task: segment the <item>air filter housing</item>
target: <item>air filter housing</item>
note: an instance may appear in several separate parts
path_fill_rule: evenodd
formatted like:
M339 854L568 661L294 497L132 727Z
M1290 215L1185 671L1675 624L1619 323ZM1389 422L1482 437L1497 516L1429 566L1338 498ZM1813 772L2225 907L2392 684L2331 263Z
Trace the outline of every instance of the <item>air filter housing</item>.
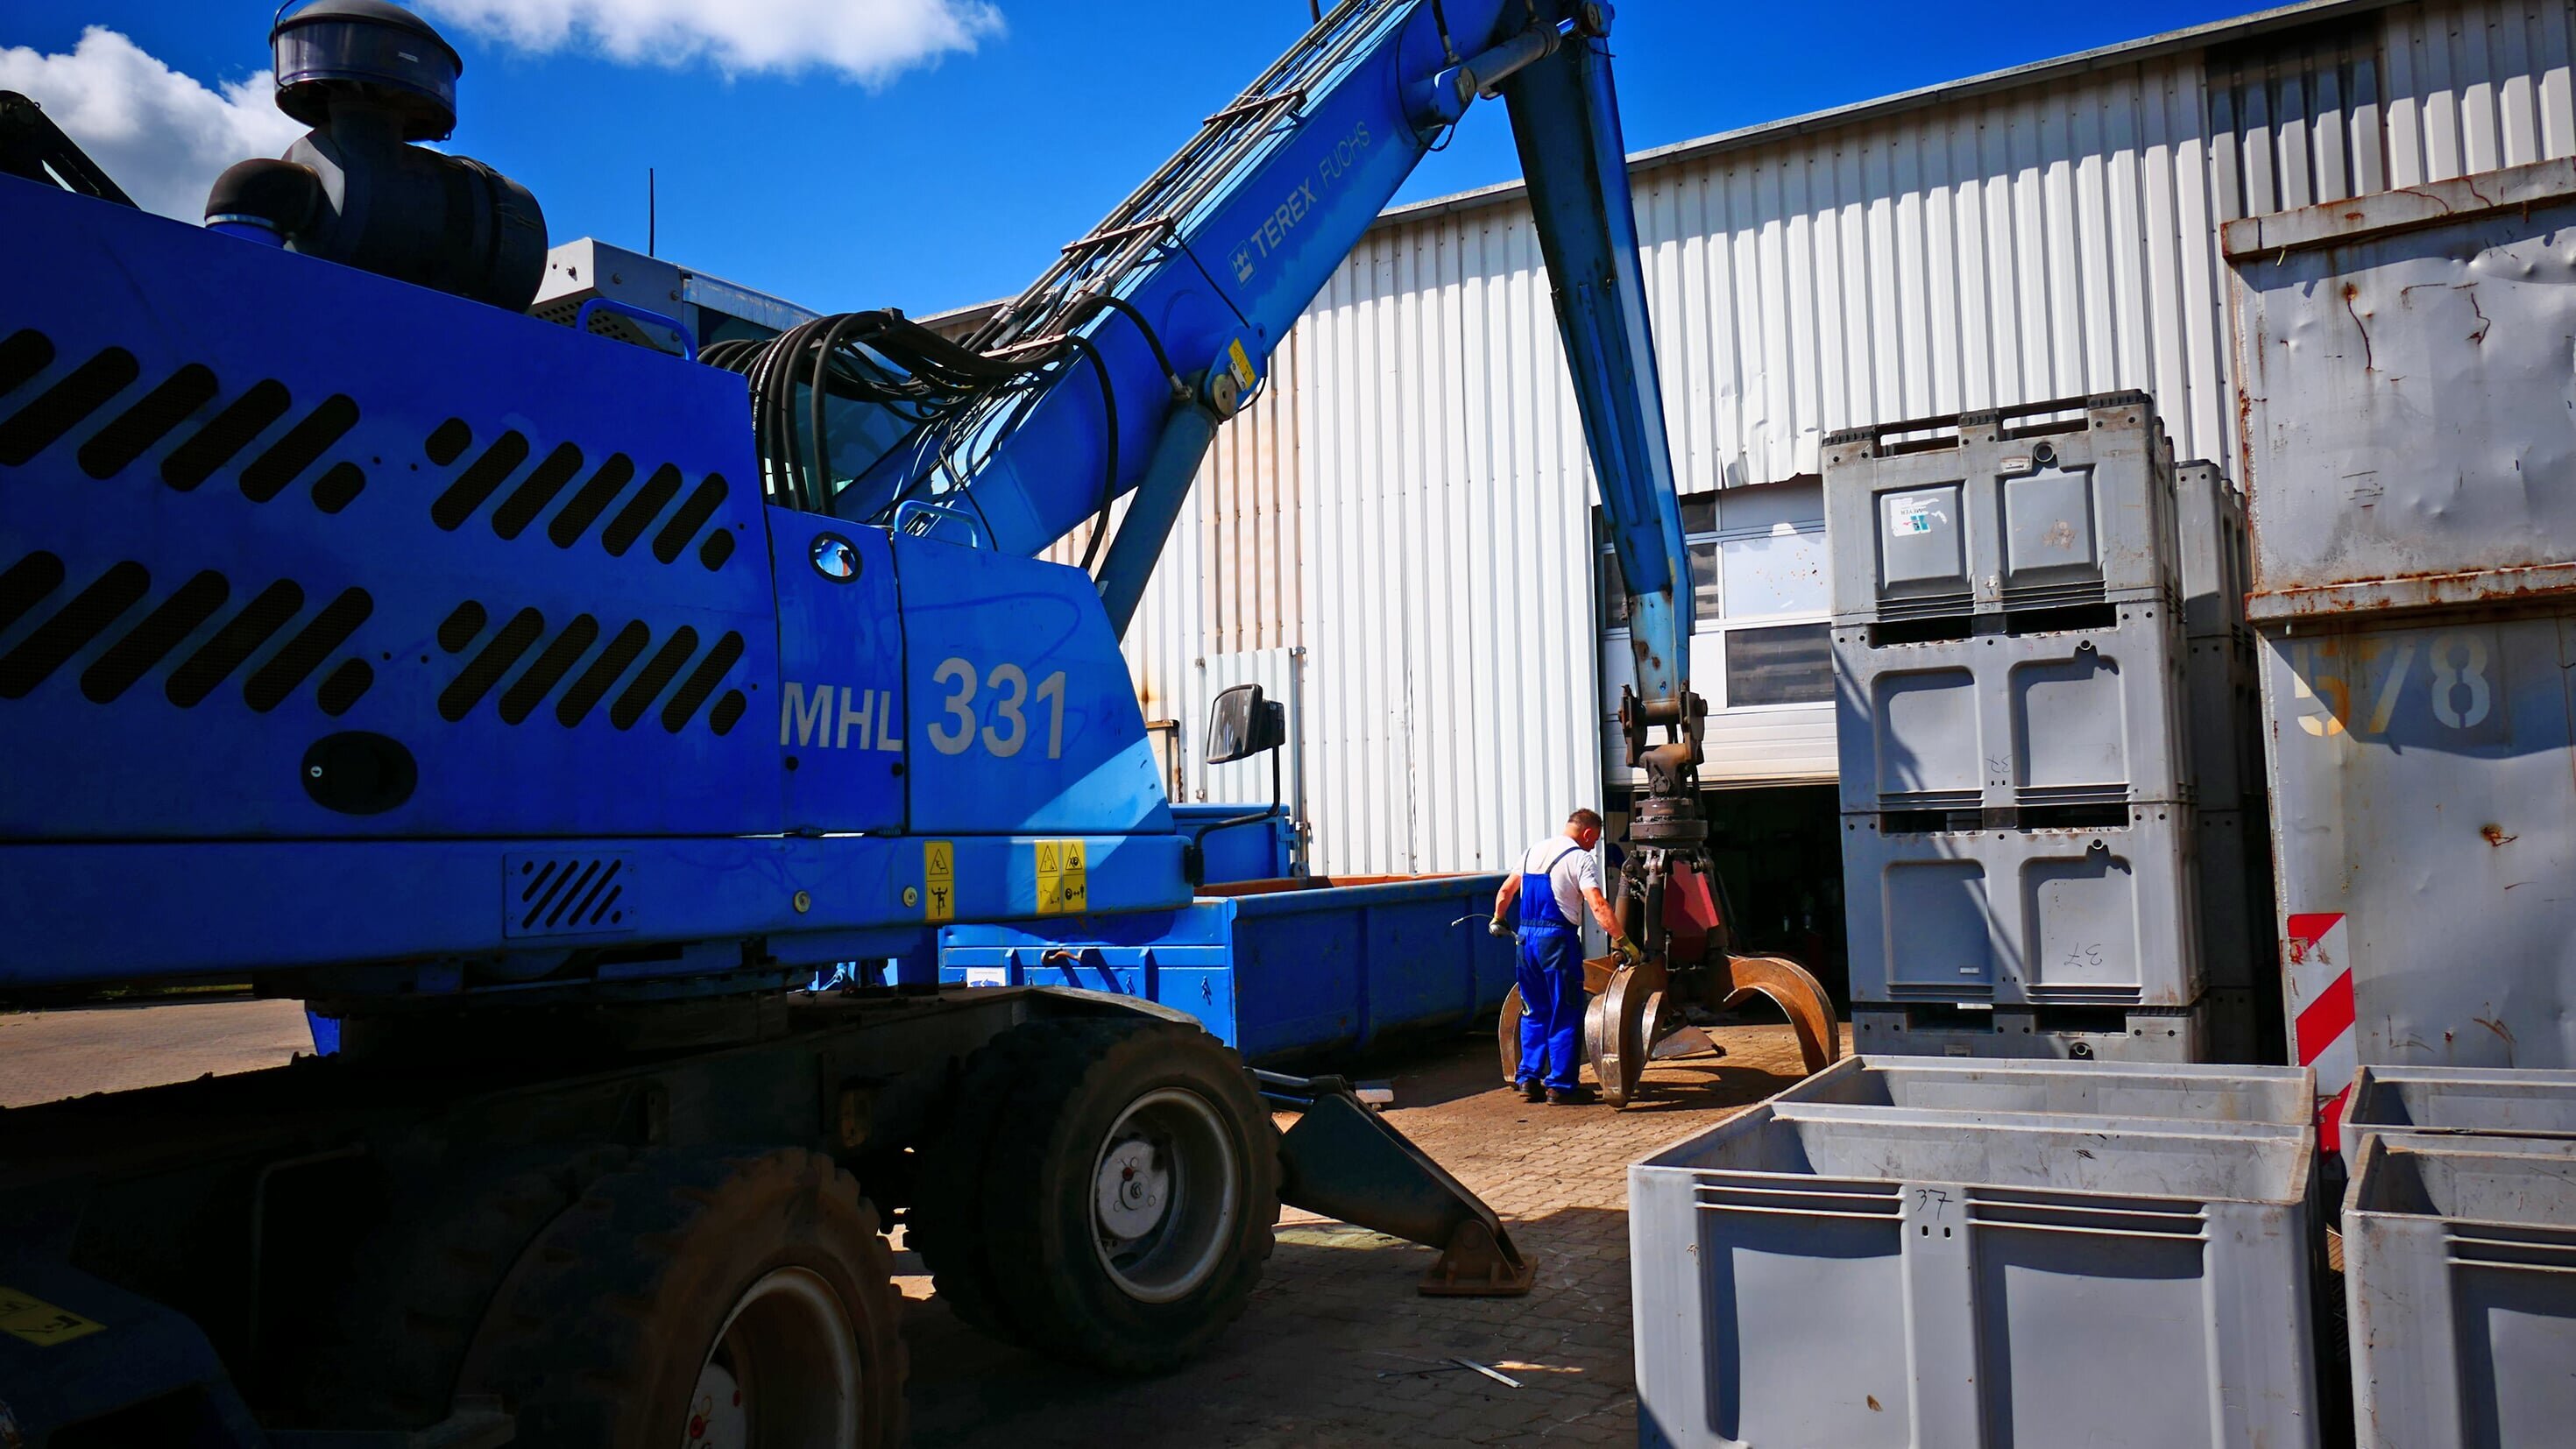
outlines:
M318 0L272 25L277 104L283 112L313 128L280 158L243 161L219 176L207 199L206 220L214 229L518 311L528 308L544 275L546 240L542 211L527 189L480 162L415 145L448 137L456 124L456 83L463 67L457 53L422 19L388 0Z
M462 69L461 57L424 20L387 0L322 0L276 22L271 32L277 103L284 114L313 128L326 125L335 100L362 99L400 116L404 141L443 140L453 133L456 121L456 83Z

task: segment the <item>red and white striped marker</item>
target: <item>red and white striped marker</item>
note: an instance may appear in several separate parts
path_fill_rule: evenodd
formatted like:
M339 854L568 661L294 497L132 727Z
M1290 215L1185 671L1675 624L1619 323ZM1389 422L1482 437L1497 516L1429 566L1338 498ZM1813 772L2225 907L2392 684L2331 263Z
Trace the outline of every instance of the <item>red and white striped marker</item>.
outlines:
M2340 1151L2339 1117L2358 1066L2353 983L2346 947L2346 915L2337 913L2290 914L2286 920L2287 957L2284 972L2293 1023L2293 1047L2298 1063L2313 1068L2319 1095L2317 1121L2320 1148L2328 1153Z

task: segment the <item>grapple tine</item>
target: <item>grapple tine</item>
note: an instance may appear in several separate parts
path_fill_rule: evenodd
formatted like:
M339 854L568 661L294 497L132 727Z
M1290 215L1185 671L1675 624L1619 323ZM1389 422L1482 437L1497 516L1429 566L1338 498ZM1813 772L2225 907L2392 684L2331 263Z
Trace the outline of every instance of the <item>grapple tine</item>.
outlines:
M1731 979L1722 1007L1730 1009L1755 992L1765 996L1781 1008L1797 1036L1807 1073L1811 1075L1836 1062L1841 1055L1838 1022L1830 998L1819 981L1802 965L1783 957L1730 957L1727 964Z

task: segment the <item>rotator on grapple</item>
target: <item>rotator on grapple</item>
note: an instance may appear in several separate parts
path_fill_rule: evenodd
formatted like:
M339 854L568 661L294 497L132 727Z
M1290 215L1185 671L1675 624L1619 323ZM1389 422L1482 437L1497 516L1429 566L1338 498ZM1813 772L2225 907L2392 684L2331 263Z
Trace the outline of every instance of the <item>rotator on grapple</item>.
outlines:
M1628 763L1646 773L1646 790L1633 809L1628 860L1614 903L1624 933L1641 944L1642 960L1620 964L1587 1011L1586 1047L1606 1101L1623 1106L1636 1095L1639 1079L1659 1044L1688 1025L1688 1008L1727 1011L1756 993L1770 999L1788 1016L1809 1073L1821 1069L1839 1056L1839 1036L1831 1002L1817 979L1793 959L1733 954L1718 896L1697 778L1705 703L1685 688L1676 697L1648 700L1626 691L1619 712ZM1658 725L1670 734L1662 744L1648 741Z

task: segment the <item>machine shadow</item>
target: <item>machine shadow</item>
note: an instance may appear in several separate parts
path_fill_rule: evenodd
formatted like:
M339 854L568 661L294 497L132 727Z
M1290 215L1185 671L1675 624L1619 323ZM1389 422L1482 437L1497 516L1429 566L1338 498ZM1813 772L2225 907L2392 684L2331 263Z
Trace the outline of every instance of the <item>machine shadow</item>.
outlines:
M1540 1270L1531 1294L1519 1299L1426 1298L1413 1290L1433 1251L1335 1222L1287 1223L1246 1313L1196 1360L1158 1379L1108 1379L978 1334L934 1298L908 1301L904 1329L910 1353L911 1443L919 1449L1016 1449L1115 1442L1137 1449L1203 1449L1207 1446L1406 1446L1466 1441L1501 1445L1555 1443L1577 1422L1632 1435L1635 1415L1626 1213L1609 1208L1565 1208L1509 1225ZM1454 1362L1480 1363L1519 1382L1517 1389Z

